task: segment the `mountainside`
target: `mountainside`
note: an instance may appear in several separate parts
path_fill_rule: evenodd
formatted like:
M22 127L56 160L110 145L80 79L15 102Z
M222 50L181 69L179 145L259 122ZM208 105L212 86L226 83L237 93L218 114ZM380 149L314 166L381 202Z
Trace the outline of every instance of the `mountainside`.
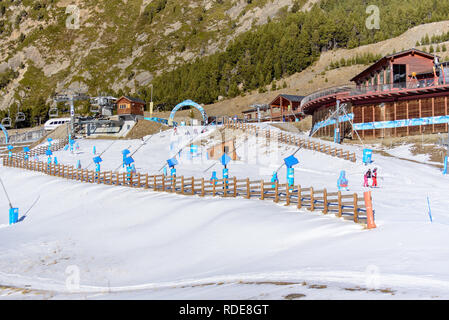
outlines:
M131 94L149 102L151 93L150 84L154 86L154 99L157 105L168 110L176 103L187 98L206 104L247 94L256 90L263 94L270 88L279 88L284 80L307 69L323 55L339 48L354 48L394 37L417 25L449 19L449 0L371 1L380 8L380 29L366 29L367 4L354 0L204 0L186 1L162 0L112 1L46 0L34 1L0 0L0 109L4 109L18 101L32 124L37 116L46 117L51 95L67 88L92 95L102 92L118 95ZM356 62L357 66L372 62L377 56L369 53ZM296 91L304 89L286 83L285 87ZM17 110L14 106L10 111L12 118ZM430 36L438 32L429 29Z
M234 37L256 25L265 23L272 18L283 8L292 6L294 0L215 1L211 0L179 1L160 0L114 1L71 1L67 0L11 1L0 0L0 86L1 92L0 109L7 107L13 98L22 98L26 106L30 99L43 95L45 99L53 92L68 88L84 91L134 91L137 86L146 86L157 75L187 61L223 50ZM79 11L79 29L76 18ZM78 11L69 5L76 5Z

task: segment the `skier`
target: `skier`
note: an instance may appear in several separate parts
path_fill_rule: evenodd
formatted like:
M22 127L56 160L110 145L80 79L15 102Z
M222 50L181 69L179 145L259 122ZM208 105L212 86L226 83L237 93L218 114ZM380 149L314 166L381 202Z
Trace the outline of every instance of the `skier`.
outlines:
M369 168L368 171L365 173L364 178L364 187L369 187L369 180L371 177L371 171Z
M348 180L345 175L345 171L343 169L340 174L340 176L338 180L337 179L337 183L338 189L339 191L343 189L344 190L348 191Z
M373 172L372 173L372 187L377 187L377 168L374 168Z

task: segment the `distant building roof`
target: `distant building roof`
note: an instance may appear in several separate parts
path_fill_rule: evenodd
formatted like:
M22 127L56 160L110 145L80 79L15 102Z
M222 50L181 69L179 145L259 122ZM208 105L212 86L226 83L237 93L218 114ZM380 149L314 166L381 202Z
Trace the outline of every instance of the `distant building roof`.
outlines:
M440 58L440 57L420 50L413 48L406 50L396 53L388 55L383 57L367 68L358 74L349 81L356 81L360 76L368 71L373 70L371 69L375 70L378 65L387 60L393 59L401 56L413 54L417 54L419 55L433 60L436 57Z
M304 96L293 95L285 94L280 94L269 104L272 105L279 105L280 103L280 99L281 97L286 100L292 103L299 103L303 100ZM278 101L279 99L279 103Z
M123 98L124 98L132 102L140 103L142 104L146 104L146 102L138 98L131 97L127 96L123 96L116 101L118 101L122 99Z

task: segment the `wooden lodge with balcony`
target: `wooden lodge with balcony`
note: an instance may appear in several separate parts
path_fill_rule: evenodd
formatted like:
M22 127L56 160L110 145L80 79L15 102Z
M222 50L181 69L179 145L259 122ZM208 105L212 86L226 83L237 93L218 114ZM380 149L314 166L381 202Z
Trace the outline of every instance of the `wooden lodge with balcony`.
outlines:
M296 119L300 120L304 117L300 109L300 105L302 100L304 96L291 95L285 94L280 94L269 104L270 108L270 116L272 121L292 122L296 121Z
M449 63L439 63L439 57L414 49L405 51L390 55L384 57L351 79L353 84L318 91L304 98L301 103L301 109L305 114L312 115L313 130L317 131L316 135L333 137L336 126L336 114L333 114L338 100L346 112L340 112L339 123L340 134L345 137L354 138L354 129L364 139L370 139L397 136L405 136L426 133L447 132L449 120L448 111L449 83ZM333 119L329 119L330 115L334 115Z

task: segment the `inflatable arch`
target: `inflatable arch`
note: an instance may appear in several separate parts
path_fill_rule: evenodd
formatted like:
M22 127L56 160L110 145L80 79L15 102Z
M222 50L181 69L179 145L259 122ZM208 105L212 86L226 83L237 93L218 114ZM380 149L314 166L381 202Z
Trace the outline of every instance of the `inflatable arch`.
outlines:
M181 108L186 106L190 106L196 108L201 114L205 125L207 124L207 120L208 118L206 113L203 107L200 105L191 100L185 100L174 107L173 111L172 109L168 122L170 126L171 125L173 124L174 117L176 112Z
M5 136L5 144L8 144L8 133L6 129L3 125L0 124L0 128L3 132Z

